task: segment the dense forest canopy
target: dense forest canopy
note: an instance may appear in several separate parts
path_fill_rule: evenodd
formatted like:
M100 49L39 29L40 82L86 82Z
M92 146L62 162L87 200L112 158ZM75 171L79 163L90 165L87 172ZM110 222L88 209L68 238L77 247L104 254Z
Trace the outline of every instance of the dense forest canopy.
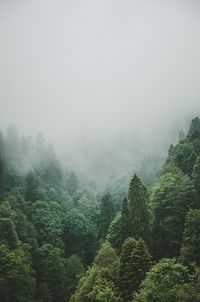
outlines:
M155 179L150 173L151 185L146 186L136 174L127 182L120 178L99 187L97 183L84 180L72 171L66 170L58 159L52 144L47 144L41 132L36 138L20 136L15 126L9 126L6 136L0 133L0 297L2 302L68 302L103 302L107 301L136 302L200 302L200 157L200 120L197 116L192 121L186 136L180 131L179 143L170 146L166 160Z

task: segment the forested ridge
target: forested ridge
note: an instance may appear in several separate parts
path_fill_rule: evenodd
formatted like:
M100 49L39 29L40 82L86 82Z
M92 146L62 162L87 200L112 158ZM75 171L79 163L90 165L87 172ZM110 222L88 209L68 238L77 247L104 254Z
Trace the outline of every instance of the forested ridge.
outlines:
M186 136L181 130L178 144L170 146L167 158L156 179L148 182L152 185L145 186L142 176L134 174L129 181L129 187L123 178L117 178L103 187L93 182L82 179L75 173L64 168L57 158L53 146L47 143L41 133L36 138L20 136L14 126L9 126L6 136L0 133L0 302L7 302L173 302L200 302L200 120L197 116L192 121ZM143 178L149 180L156 171L149 171L149 167L155 167L150 162L146 164L146 174Z

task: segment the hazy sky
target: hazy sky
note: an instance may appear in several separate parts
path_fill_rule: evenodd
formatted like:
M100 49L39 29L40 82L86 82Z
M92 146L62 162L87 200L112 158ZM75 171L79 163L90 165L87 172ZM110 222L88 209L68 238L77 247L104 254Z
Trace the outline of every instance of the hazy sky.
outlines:
M97 148L103 148L112 141L130 145L125 137L135 137L135 133L140 133L144 140L157 139L167 134L173 125L184 123L185 119L198 114L200 109L200 0L86 0L0 0L0 128L4 130L10 122L14 123L21 132L34 134L40 130L51 140L57 144L64 140L70 151L80 146L96 144Z

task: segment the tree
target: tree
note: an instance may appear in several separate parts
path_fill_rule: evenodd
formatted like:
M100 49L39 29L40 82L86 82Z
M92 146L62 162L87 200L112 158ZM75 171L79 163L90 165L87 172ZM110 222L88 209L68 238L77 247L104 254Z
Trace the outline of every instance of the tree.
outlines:
M200 266L200 252L199 254L200 248L200 235L199 237L200 231L200 210L198 209L193 209L195 210L191 210L187 213L185 225L185 229L183 235L183 241L181 251L181 258L182 258L184 262L196 262L198 266L199 264Z
M195 117L192 121L190 125L189 131L188 134L190 136L196 131L200 132L200 121L199 117Z
M128 194L129 221L130 231L129 235L136 238L140 238L140 237L147 243L149 243L150 238L150 234L149 223L150 217L148 207L149 200L148 193L145 187L137 176L135 174L130 183Z
M149 269L151 264L151 257L146 246L144 241L140 238L139 240L130 237L125 240L122 249L120 259L119 287L121 292L122 297L124 302L130 302L134 291L137 291L142 280L144 280L146 273Z
M196 195L198 203L198 207L200 208L200 156L198 156L194 166L192 176L194 184Z
M133 302L150 302L154 301L159 302L171 302L178 301L185 302L196 301L194 302L200 301L198 298L198 300L194 299L194 295L196 296L193 286L189 283L188 272L186 268L181 264L177 263L175 259L163 259L154 266L153 266L147 275L146 279L142 282L141 289L139 293L134 296Z
M121 249L122 240L121 239L121 212L120 214L119 212L113 220L109 228L108 233L106 239L111 243L112 247L116 250L117 254L119 254Z
M72 197L74 193L78 190L79 186L79 182L77 177L74 172L71 172L68 179L67 180L66 186L67 190L70 194Z
M67 294L66 289L66 274L65 261L61 251L59 248L54 247L50 244L43 244L38 250L38 257L36 267L38 281L37 279L37 297L39 301L62 302L66 301Z
M9 125L5 139L6 149L6 153L8 157L9 160L19 163L20 152L19 139L19 135L17 130L14 125Z
M0 218L0 241L5 244L11 249L13 249L17 247L18 241L18 237L16 232L14 223L13 222L10 218Z
M174 257L179 255L184 227L185 220L185 216L188 210L194 201L193 187L189 178L183 174L179 169L176 173L172 172L168 172L161 176L154 186L151 196L152 220L153 246L154 256L158 259L165 257Z
M2 302L34 302L35 283L34 272L32 268L32 264L28 246L24 246L19 243L17 247L13 249L11 249L6 245L0 241L0 296Z
M120 245L122 246L125 240L129 237L130 227L128 204L128 201L126 197L125 197L123 201L122 209L121 213L120 234L120 240L121 244Z
M39 186L40 182L39 178L34 171L30 171L26 177L26 184L25 199L28 201L34 202L34 201L38 200L39 196Z
M75 293L70 300L70 302L102 302L106 301L115 302L121 302L118 292L117 288L117 284L119 269L119 260L114 250L109 243L104 243L98 253L91 268L90 267L85 276L81 279L79 283Z
M110 225L114 217L114 209L113 200L111 195L108 191L103 197L101 201L100 219L100 223L99 238L100 238L103 240L104 240L106 236Z
M67 261L66 274L66 282L67 292L68 298L73 294L79 281L81 277L83 277L85 270L84 271L84 266L79 256L75 254L74 254L70 256Z

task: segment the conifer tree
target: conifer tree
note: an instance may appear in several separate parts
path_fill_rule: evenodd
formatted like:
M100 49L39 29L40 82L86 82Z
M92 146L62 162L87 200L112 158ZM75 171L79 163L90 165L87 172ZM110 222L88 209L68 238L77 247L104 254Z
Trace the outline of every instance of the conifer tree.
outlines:
M102 199L101 209L100 216L100 226L99 237L104 240L106 236L110 225L114 217L114 209L113 200L111 195L109 192L105 194Z
M120 260L119 286L123 300L125 302L131 301L132 296L135 291L137 291L142 280L144 280L146 273L149 269L151 265L151 257L146 246L144 241L141 238L138 241L134 238L130 237L125 240L122 249Z
M147 191L145 187L137 176L135 174L130 183L128 194L128 201L129 215L130 233L129 235L136 238L140 238L140 237L147 243L149 243L150 236L149 221L150 217L148 209L148 205L149 199Z
M183 235L183 241L181 251L181 258L182 258L184 262L196 262L199 266L200 264L200 235L199 237L200 231L200 210L198 209L194 209L196 210L191 210L187 213L186 217L185 228Z
M122 246L124 242L129 236L130 229L129 220L128 202L127 198L124 198L122 208L121 214L120 227L120 240L121 246Z

